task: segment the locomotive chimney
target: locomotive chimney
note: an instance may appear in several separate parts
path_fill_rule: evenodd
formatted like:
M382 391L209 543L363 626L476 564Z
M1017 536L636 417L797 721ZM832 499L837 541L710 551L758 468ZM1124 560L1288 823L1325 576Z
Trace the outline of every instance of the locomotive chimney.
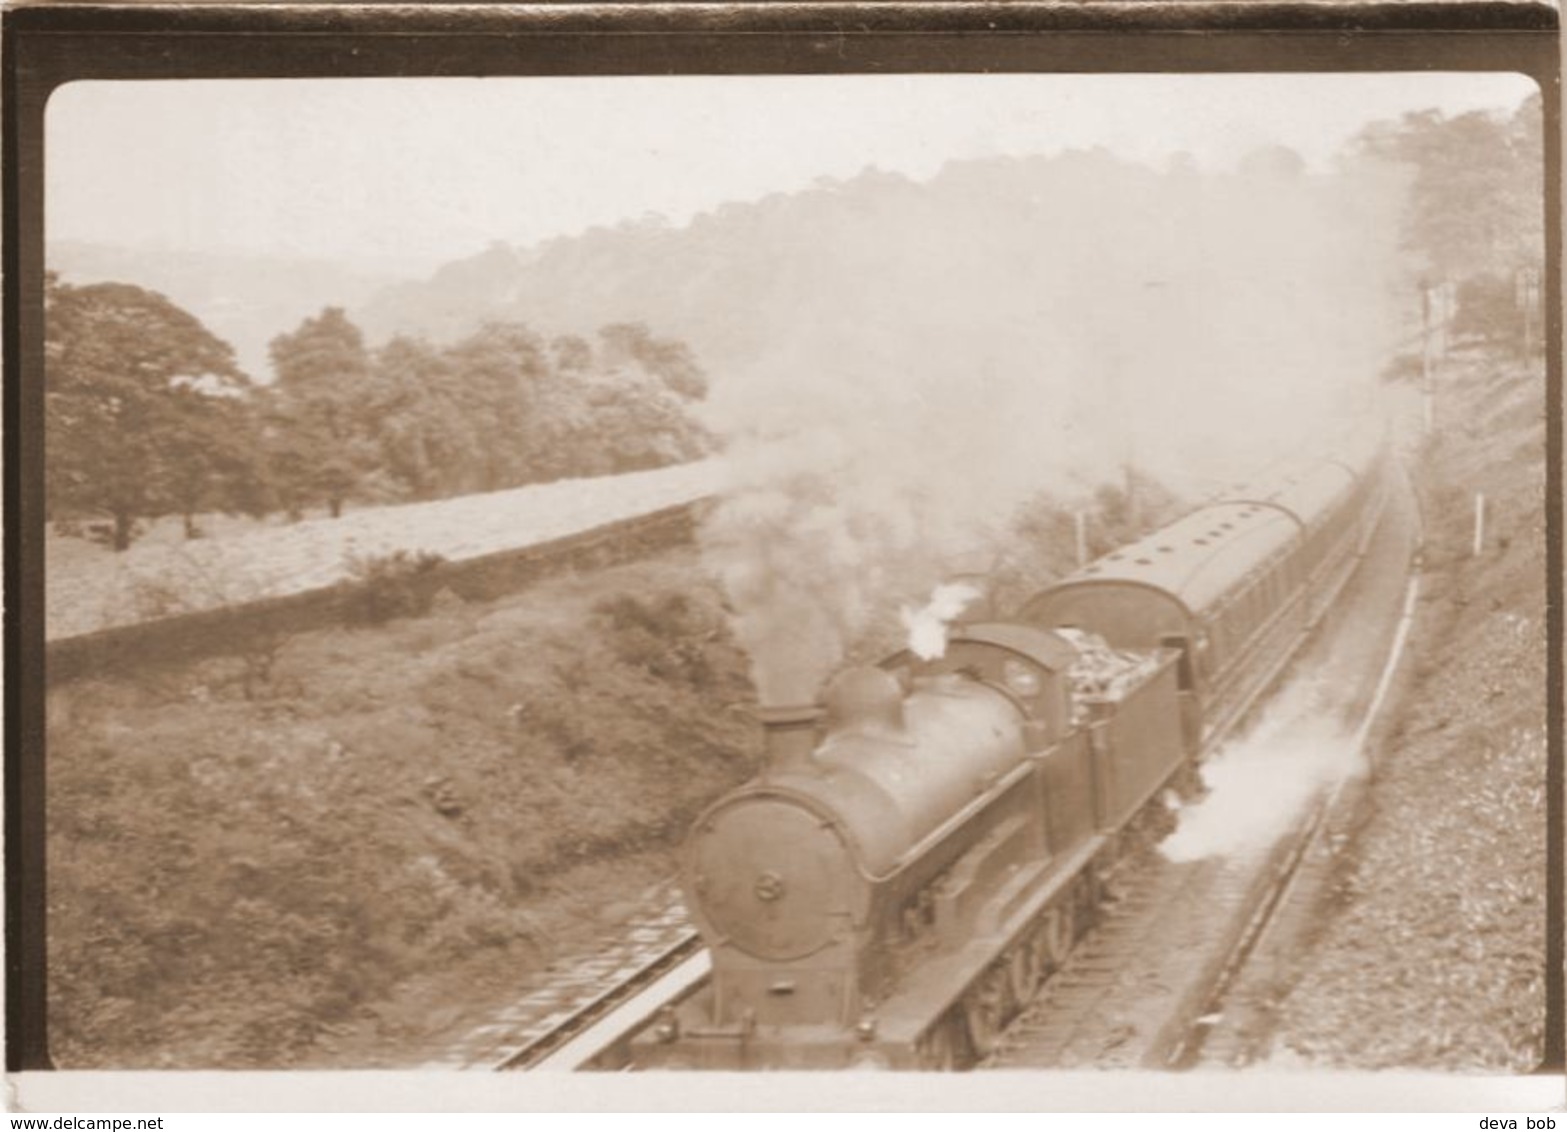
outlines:
M807 769L812 765L812 755L819 741L818 726L823 710L815 704L792 705L765 705L759 708L758 715L764 729L764 755L766 772Z

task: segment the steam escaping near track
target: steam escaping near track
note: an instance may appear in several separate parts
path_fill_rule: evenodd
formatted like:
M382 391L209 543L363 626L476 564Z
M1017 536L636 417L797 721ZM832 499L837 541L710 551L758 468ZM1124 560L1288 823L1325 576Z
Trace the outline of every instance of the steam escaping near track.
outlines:
M982 590L968 583L946 583L936 587L928 604L917 609L906 607L900 608L900 617L908 633L908 647L918 657L926 660L937 659L946 652L948 624L963 612L970 602L982 595Z
M1169 860L1181 862L1264 849L1287 830L1320 792L1364 769L1364 762L1349 731L1326 702L1322 680L1302 679L1283 692L1246 736L1227 745L1200 769L1210 794L1180 811L1178 829L1160 845L1160 852Z
M1123 479L1126 466L1192 500L1248 475L1338 417L1361 416L1398 330L1390 281L1397 258L1397 186L1355 169L1318 177L1276 158L1221 175L1181 167L1162 173L1096 152L951 164L927 184L878 173L754 206L746 236L776 251L751 362L716 378L705 417L725 442L732 472L725 497L703 526L703 551L723 582L761 695L768 702L807 701L870 625L887 625L941 582L973 570L959 556L995 554L1019 505L1043 491L1068 499Z

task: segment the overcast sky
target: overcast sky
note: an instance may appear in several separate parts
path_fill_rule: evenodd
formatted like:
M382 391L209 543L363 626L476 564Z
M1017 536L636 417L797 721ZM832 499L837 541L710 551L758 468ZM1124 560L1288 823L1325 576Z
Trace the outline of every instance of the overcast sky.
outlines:
M657 211L677 224L720 203L802 188L820 176L849 177L869 165L925 178L948 159L1102 146L1130 158L1158 161L1184 149L1207 167L1225 167L1250 148L1274 143L1292 146L1318 168L1365 122L1429 107L1447 112L1514 107L1535 88L1520 75L1425 74L1224 76L1051 76L981 75L175 81L72 84L56 92L48 108L46 211L49 237L192 250L234 250L426 269L501 239L521 244Z

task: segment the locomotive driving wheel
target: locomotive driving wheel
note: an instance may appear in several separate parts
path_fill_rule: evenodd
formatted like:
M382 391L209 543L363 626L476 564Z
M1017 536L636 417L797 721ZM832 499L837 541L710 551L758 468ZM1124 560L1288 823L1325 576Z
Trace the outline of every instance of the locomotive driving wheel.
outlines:
M959 1067L959 1042L957 1032L958 1021L951 1012L941 1018L929 1029L921 1040L919 1049L921 1068L933 1071L953 1071Z
M1105 898L1105 884L1097 866L1091 865L1084 871L1075 888L1076 906L1070 911L1074 924L1081 924L1087 929L1091 929L1097 921L1100 907Z
M1073 923L1073 909L1068 902L1048 910L1036 938L1042 954L1042 964L1047 975L1053 974L1063 966L1072 948L1074 940Z
M970 1045L976 1058L983 1058L991 1052L1001 1031L1005 1018L1008 990L1008 966L999 962L984 973L970 989L963 999L963 1008Z
M1032 935L1017 942L1007 960L1010 997L1016 1008L1021 1009L1031 1001L1043 980L1044 970L1041 951L1036 942L1038 936Z

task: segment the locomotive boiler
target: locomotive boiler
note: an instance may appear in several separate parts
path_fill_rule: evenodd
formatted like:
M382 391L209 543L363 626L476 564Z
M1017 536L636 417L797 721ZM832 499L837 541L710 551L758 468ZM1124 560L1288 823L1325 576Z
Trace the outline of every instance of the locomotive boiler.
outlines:
M1361 444L1231 492L1154 534L1084 567L1028 600L1011 618L953 626L943 655L924 660L906 651L833 677L816 704L762 709L767 755L764 772L705 811L688 836L684 877L688 905L711 955L711 979L693 997L666 1009L629 1047L637 1066L708 1068L952 1068L985 1056L1009 1017L1029 1001L1092 922L1106 881L1134 839L1170 828L1161 792L1194 779L1194 768L1278 676L1354 570L1377 523L1383 495L1380 453Z

